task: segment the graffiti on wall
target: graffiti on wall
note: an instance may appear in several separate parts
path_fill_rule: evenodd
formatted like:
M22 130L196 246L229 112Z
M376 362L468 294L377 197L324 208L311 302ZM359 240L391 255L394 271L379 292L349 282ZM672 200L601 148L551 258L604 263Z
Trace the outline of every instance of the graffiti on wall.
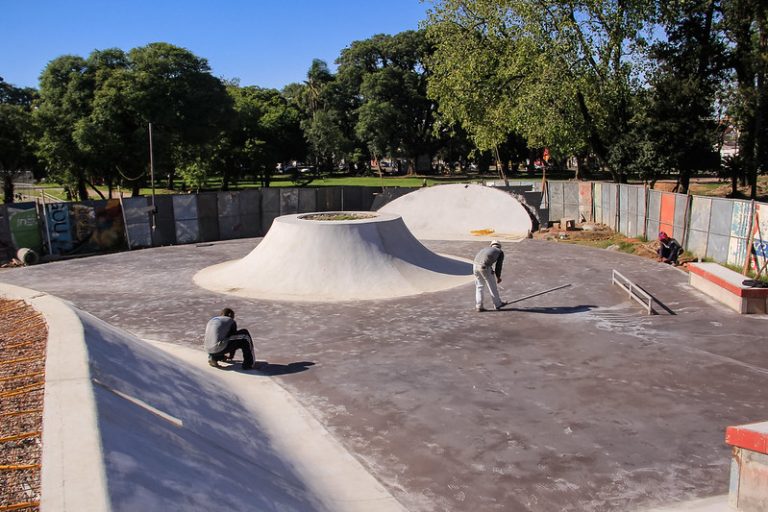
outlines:
M7 205L7 213L12 242L16 249L27 248L37 251L41 251L42 247L36 203L22 203Z
M121 206L119 200L114 199L95 206L84 204L60 203L46 205L46 218L51 254L66 255L117 250L125 248L125 233Z
M756 261L752 262L754 270L755 262L762 270L768 261L768 204L755 203L755 217L753 223L753 243L752 252L755 257Z

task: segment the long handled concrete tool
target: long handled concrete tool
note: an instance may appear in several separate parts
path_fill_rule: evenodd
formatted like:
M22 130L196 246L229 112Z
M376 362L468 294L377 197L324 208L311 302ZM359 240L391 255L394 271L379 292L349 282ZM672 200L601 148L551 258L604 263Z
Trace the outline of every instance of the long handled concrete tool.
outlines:
M548 293L565 288L570 287L571 283L563 285L543 291L533 294L507 302L507 304L511 304L526 300L534 297Z

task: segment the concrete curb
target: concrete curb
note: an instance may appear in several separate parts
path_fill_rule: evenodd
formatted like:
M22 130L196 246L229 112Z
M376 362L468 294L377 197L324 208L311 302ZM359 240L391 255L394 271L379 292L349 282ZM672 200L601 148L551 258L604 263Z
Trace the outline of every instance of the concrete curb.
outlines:
M111 509L97 419L97 412L82 324L70 305L56 297L25 288L0 283L0 297L12 300L23 300L44 316L48 329L45 377L42 448L41 495L41 511L107 511Z

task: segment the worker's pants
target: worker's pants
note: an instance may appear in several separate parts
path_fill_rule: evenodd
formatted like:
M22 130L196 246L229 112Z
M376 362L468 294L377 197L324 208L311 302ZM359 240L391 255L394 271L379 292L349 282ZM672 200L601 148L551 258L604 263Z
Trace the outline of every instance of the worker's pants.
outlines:
M223 360L223 356L227 355L231 358L238 349L242 351L243 357L243 367L250 368L254 362L254 352L252 339L249 333L246 329L240 329L233 335L226 339L227 343L226 347L222 350L216 353L209 354L210 359L219 361Z
M501 307L502 303L498 291L496 278L492 267L480 267L474 266L473 270L476 286L476 307L479 308L483 307L484 295L484 288L488 287L494 306L497 308Z

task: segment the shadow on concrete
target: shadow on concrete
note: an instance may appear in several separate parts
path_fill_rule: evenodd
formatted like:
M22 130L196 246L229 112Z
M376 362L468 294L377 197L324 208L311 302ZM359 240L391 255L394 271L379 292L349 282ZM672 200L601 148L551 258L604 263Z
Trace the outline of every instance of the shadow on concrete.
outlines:
M270 376L274 376L290 374L302 372L307 370L316 363L312 362L302 361L300 362L294 362L286 365L280 364L274 364L266 362L262 362L257 368L259 373Z
M242 359L230 359L220 362L219 370L234 371L240 373L251 373L256 375L275 376L299 373L307 370L316 363L307 361L303 361L286 364L275 364L264 361L256 361L254 369L250 370L246 370L242 369Z
M598 306L595 305L580 305L576 306L545 307L519 308L504 308L499 311L506 311L513 312L511 311L521 312L547 314L570 314L587 312Z

